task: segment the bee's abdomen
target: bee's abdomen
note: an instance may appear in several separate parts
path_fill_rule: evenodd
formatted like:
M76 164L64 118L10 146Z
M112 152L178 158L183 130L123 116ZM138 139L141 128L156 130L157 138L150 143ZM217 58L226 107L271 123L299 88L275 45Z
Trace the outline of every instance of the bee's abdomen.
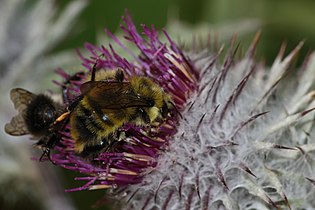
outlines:
M103 130L103 127L99 126L95 121L97 120L93 119L92 120L92 115L87 115L88 110L83 107L78 107L77 112L71 120L71 129L73 132L77 132L78 133L77 135L81 138L77 138L74 140L79 141L89 141L95 139L95 132L98 128L98 130Z
M93 147L98 145L102 143L102 141L106 140L110 134L114 132L117 129L114 124L108 117L106 120L102 119L106 117L102 116L99 116L95 110L90 107L86 107L80 102L72 114L70 118L71 131L71 135L75 142L75 152L80 153L87 147Z

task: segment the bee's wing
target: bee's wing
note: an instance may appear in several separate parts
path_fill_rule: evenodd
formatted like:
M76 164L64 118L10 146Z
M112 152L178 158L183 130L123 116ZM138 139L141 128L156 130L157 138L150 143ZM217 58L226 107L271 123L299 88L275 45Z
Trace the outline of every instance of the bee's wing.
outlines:
M102 109L122 109L132 107L149 107L150 105L147 100L134 92L129 82L113 82L95 81L91 81L81 85L81 92L87 96L90 100L94 102Z
M7 123L5 126L5 132L13 136L19 136L29 134L29 133L25 125L24 120L21 114L18 114L18 115L12 118L10 123Z
M16 110L20 113L25 111L28 105L33 99L36 95L24 89L20 88L16 88L11 90L10 95L11 100L13 103Z
M16 89L12 89L10 93L10 97L13 103L16 110L18 110L18 114L14 117L12 118L10 122L5 125L5 132L11 135L16 136L24 135L29 133L26 127L24 120L26 109L28 105L35 96L36 95L24 89L20 88L14 88Z

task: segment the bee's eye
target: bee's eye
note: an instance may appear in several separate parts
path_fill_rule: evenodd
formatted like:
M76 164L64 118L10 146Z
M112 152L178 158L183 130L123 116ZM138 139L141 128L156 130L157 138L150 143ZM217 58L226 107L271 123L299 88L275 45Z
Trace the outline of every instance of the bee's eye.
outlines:
M42 113L39 113L43 115L39 118L42 118L44 124L48 124L52 123L55 119L55 111L54 107L48 107L45 109L44 110Z

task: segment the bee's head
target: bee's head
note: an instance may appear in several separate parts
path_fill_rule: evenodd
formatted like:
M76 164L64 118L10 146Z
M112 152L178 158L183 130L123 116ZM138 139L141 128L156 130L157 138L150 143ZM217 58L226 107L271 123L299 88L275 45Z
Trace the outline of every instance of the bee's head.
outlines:
M52 99L47 96L41 94L35 97L28 106L26 110L25 117L25 123L30 133L36 136L40 136L46 133L48 130L51 124L55 121L57 113L57 109L55 104L52 100Z
M143 109L148 117L147 118L146 122L152 122L158 118L166 118L172 107L171 100L170 96L164 92L164 90L156 83L150 79L146 77L138 76L140 77L133 77L130 82L133 88L137 94L141 95L141 97L146 99L148 106L143 108Z

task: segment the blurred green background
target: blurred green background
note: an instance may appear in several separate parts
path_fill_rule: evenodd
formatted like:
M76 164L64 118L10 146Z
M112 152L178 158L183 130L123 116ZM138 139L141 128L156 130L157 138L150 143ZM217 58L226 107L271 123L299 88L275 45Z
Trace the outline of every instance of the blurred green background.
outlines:
M233 28L234 21L251 20L257 20L261 22L259 28L262 32L262 37L258 49L258 57L266 60L268 64L272 63L282 43L287 42L287 52L296 46L298 42L304 40L305 44L301 54L304 55L308 52L314 49L315 43L315 13L314 15L315 2L310 0L280 0L276 1L272 0L196 0L192 1L188 0L170 0L150 1L140 0L130 1L118 0L114 2L93 0L80 17L80 20L74 28L80 31L80 34L69 38L58 47L63 48L74 48L79 47L87 41L95 44L96 34L106 27L114 32L118 30L121 22L121 17L127 8L136 25L145 24L149 25L153 24L158 28L163 28L174 19L188 24L193 30L201 24L209 24L208 27L202 27L203 33L209 31L210 33L223 26L231 27L228 32L238 32L239 28ZM252 33L244 33L238 36L244 49L252 39L257 30L253 29ZM65 1L57 1L60 7L64 6ZM223 34L227 37L231 37L234 34Z
M85 42L95 43L99 41L98 37L105 27L114 32L119 31L119 25L126 8L137 26L141 24L154 25L159 29L166 27L170 29L175 28L172 21L179 21L184 24L183 31L179 31L174 37L183 36L187 33L192 36L199 31L203 33L217 33L218 37L220 41L226 41L232 36L234 32L239 32L238 40L240 40L244 50L253 38L256 31L261 30L262 34L261 40L258 46L258 51L257 55L258 59L264 59L269 66L272 62L277 54L282 43L286 42L288 46L287 52L298 44L299 41L305 40L305 45L301 53L299 62L301 63L304 55L311 51L315 48L315 1L307 0L302 0L298 1L294 0L217 0L161 0L157 1L139 0L128 1L124 0L109 1L91 0L86 8L82 12L74 26L68 26L73 29L64 40L48 53L52 54L67 49L73 50L77 48L81 48ZM100 198L104 195L103 191L83 191L68 194L73 198L76 208L81 210L88 209ZM76 174L60 168L65 177L64 184L66 189L73 188L81 185L81 183L73 180ZM255 22L253 28L246 29L245 32L240 29L238 22L251 21ZM62 10L70 1L55 0L55 5Z

